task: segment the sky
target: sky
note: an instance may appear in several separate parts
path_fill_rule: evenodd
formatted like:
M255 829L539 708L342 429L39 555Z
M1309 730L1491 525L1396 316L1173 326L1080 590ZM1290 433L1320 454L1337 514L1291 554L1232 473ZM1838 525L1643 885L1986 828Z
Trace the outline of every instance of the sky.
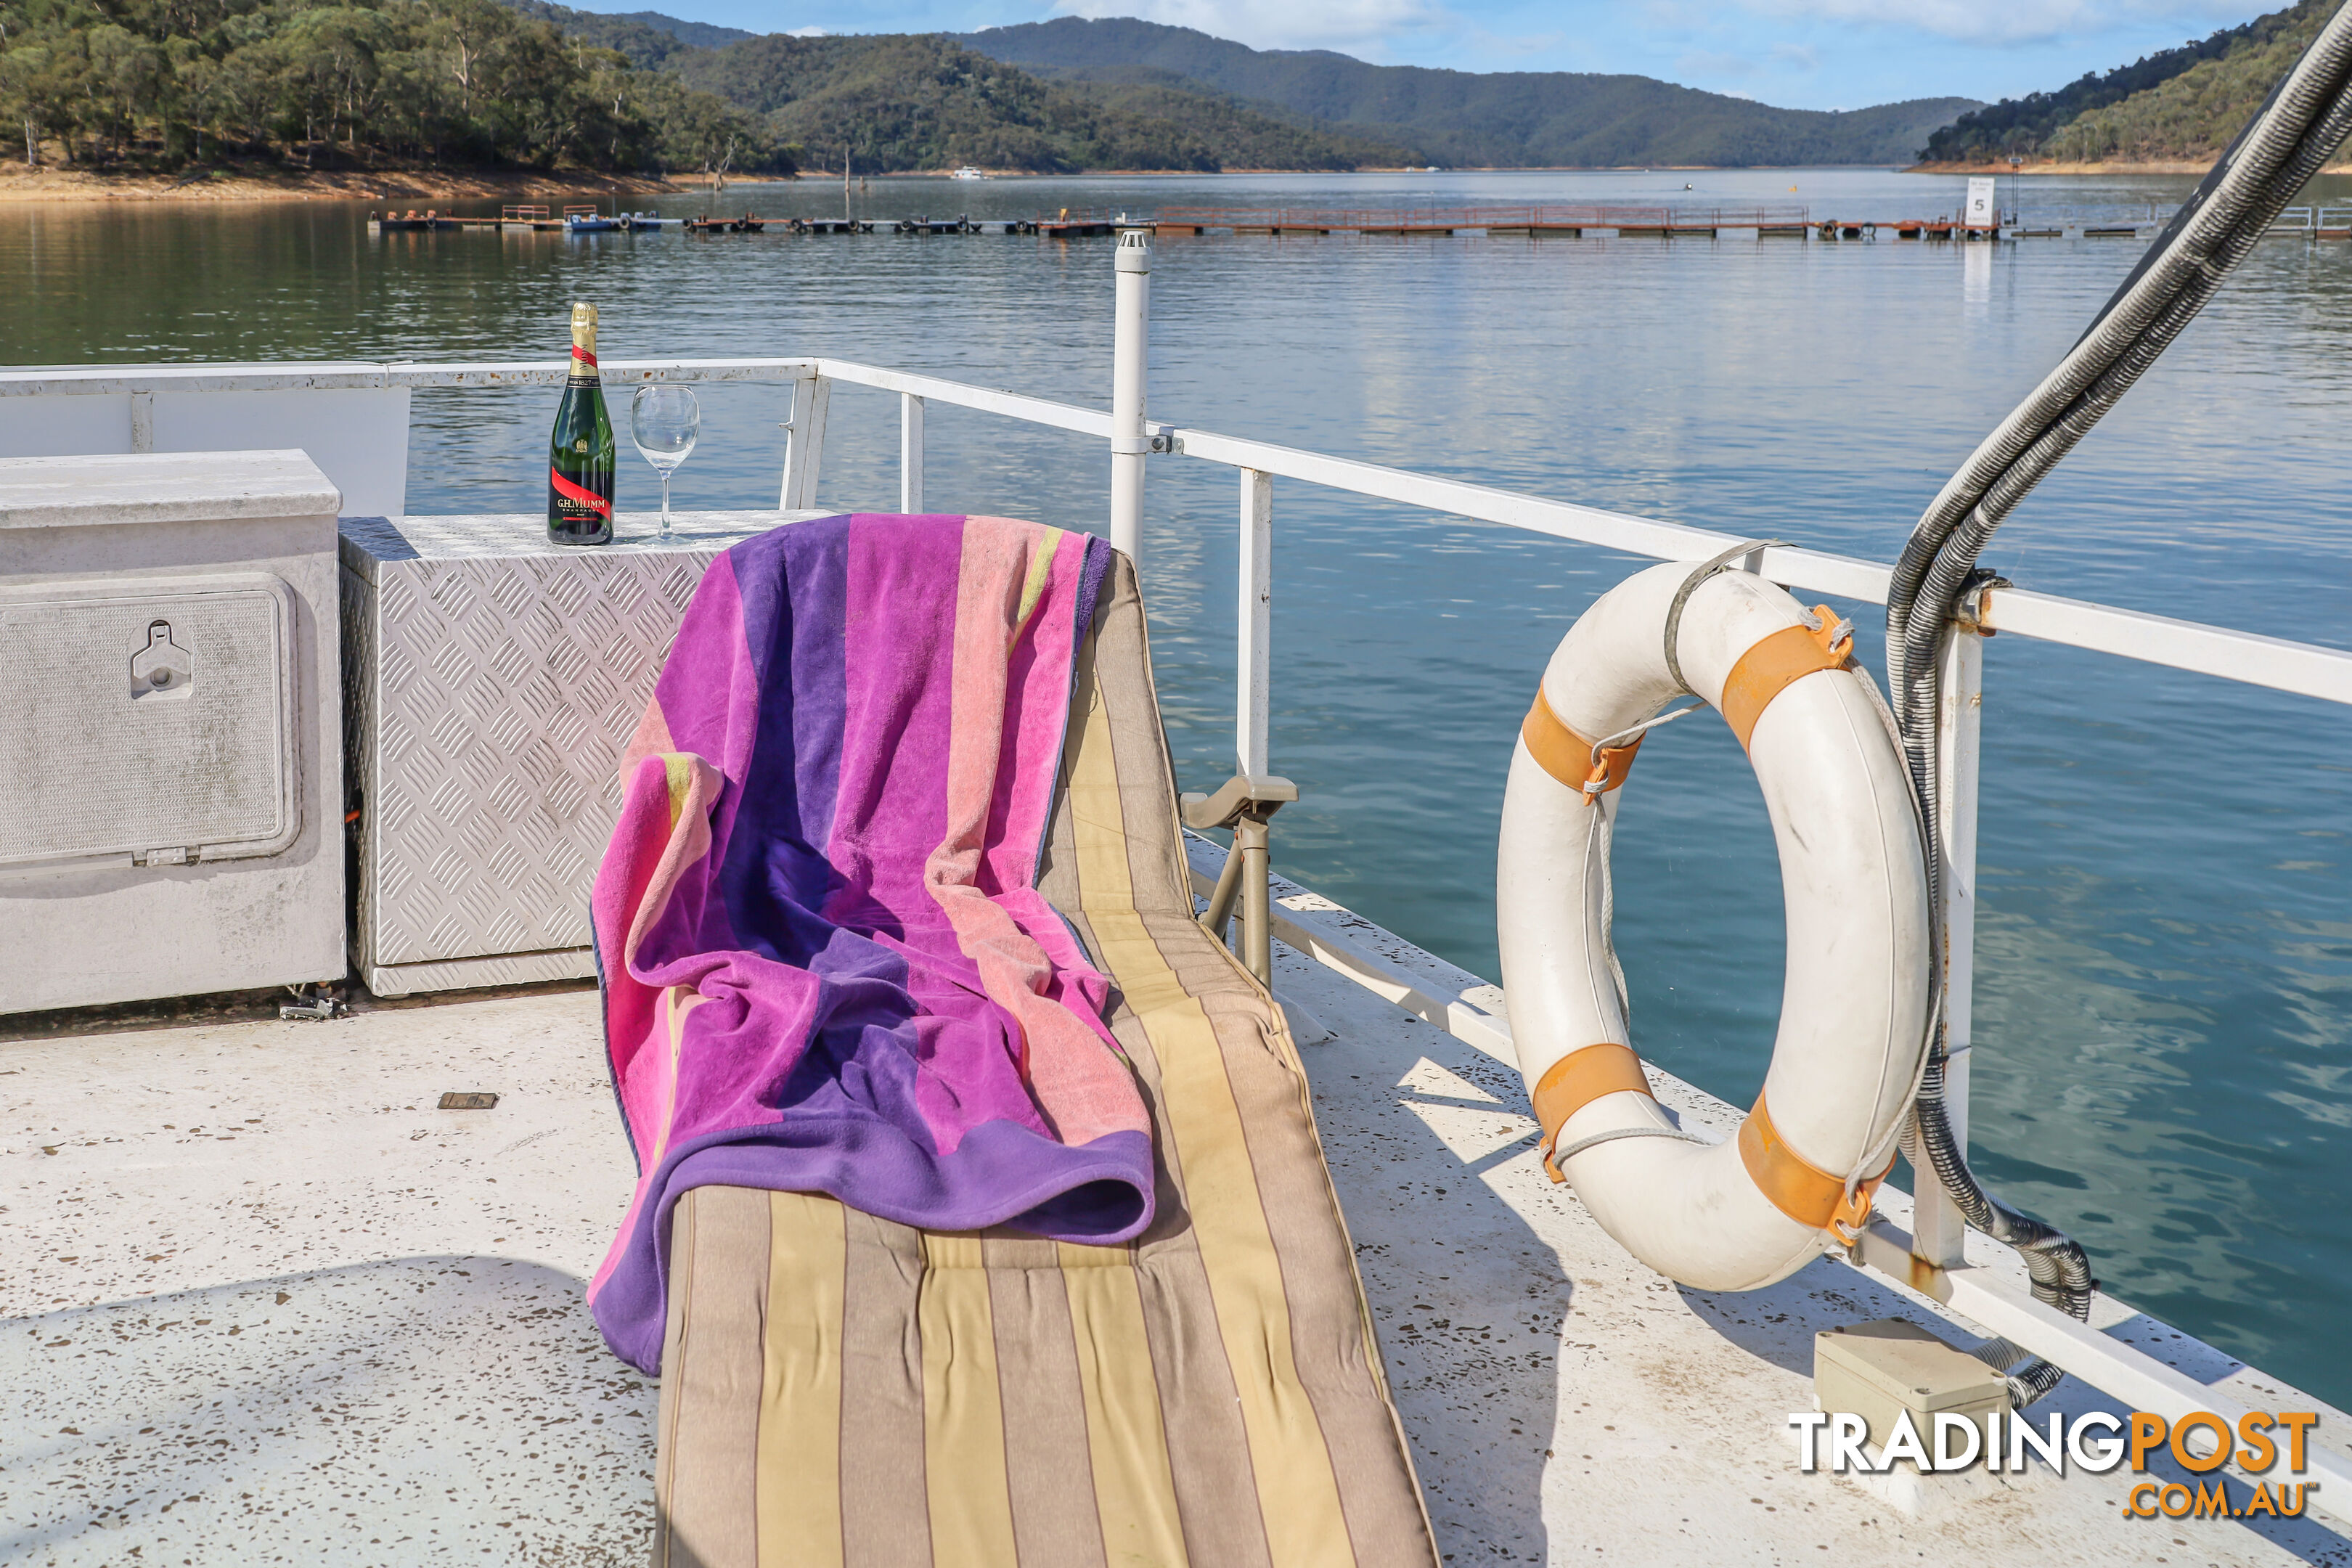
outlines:
M593 0L582 8L604 11L650 10L761 32L838 33L964 31L1064 16L1129 16L1197 29L1262 48L1327 48L1381 64L1408 64L1470 70L1560 70L1634 73L1792 108L1848 109L1907 98L1955 96L1990 100L2059 87L2088 71L2102 71L2274 8L2225 0Z

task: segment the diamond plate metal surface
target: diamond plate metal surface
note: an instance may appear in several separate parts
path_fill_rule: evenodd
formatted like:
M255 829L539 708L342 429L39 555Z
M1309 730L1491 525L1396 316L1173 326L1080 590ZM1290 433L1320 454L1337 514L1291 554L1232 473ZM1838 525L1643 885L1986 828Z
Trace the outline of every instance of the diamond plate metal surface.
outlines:
M455 990L536 984L553 980L592 978L596 971L592 949L583 948L551 952L399 965L362 965L360 973L369 991L380 998Z
M642 715L687 604L708 564L728 546L782 523L828 513L677 513L677 537L667 546L647 536L646 520L624 517L615 544L593 550L551 545L536 513L341 521L349 774L358 793L355 959L367 975L400 965L433 965L413 977L384 976L406 992L515 982L457 977L467 961L530 955L531 980L577 974L590 936L587 896L618 808L617 760Z

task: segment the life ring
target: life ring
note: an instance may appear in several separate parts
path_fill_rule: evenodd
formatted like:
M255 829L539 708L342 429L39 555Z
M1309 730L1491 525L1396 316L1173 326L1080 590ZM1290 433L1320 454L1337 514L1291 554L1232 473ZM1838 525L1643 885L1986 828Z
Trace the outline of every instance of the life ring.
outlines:
M1500 828L1497 896L1502 971L1516 1049L1543 1131L1544 1163L1613 1238L1658 1272L1696 1289L1748 1290L1780 1280L1825 1249L1852 1243L1891 1163L1924 1062L1930 975L1928 892L1918 818L1889 716L1851 655L1851 629L1825 607L1810 614L1780 588L1722 562L1643 570L1600 597L1565 635L1549 663L1514 753ZM1717 1145L1678 1131L1654 1098L1627 1031L1622 984L1608 933L1610 826L1645 722L1685 691L1720 711L1747 748L1774 828L1782 876L1788 936L1784 991L1773 1058L1762 1093L1737 1137Z

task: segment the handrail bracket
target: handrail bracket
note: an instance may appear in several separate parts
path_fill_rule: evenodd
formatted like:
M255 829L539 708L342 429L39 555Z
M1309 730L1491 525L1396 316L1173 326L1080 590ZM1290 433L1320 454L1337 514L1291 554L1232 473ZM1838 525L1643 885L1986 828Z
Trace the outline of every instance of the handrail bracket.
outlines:
M1234 952L1264 985L1272 984L1268 824L1278 808L1299 798L1296 784L1279 776L1238 774L1210 795L1189 793L1180 798L1180 811L1184 825L1197 831L1230 828L1234 841L1201 921L1223 942L1237 900L1241 907L1242 942Z

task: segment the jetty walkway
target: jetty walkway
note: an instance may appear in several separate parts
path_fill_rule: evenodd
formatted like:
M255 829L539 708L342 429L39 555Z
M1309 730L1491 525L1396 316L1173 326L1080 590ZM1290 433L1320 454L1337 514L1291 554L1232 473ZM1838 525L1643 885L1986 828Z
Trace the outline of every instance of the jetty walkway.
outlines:
M1176 207L1148 214L1061 211L1027 218L975 220L971 217L835 218L745 214L678 217L616 214L579 228L541 208L509 207L499 217L424 215L370 216L371 231L449 228L593 233L615 230L679 228L695 235L1024 235L1059 239L1108 237L1121 227L1145 227L1162 237L1213 235L1414 237L1715 237L1752 234L1759 239L1989 241L2008 238L2153 238L2166 220L2151 208L2146 216L2058 207L2022 217L2013 211L1987 223L1969 223L1950 216L1872 218L1836 214L1817 216L1807 206L1706 207L1539 205L1420 208ZM2352 239L2352 207L2305 205L2285 208L2269 233L2317 239Z

